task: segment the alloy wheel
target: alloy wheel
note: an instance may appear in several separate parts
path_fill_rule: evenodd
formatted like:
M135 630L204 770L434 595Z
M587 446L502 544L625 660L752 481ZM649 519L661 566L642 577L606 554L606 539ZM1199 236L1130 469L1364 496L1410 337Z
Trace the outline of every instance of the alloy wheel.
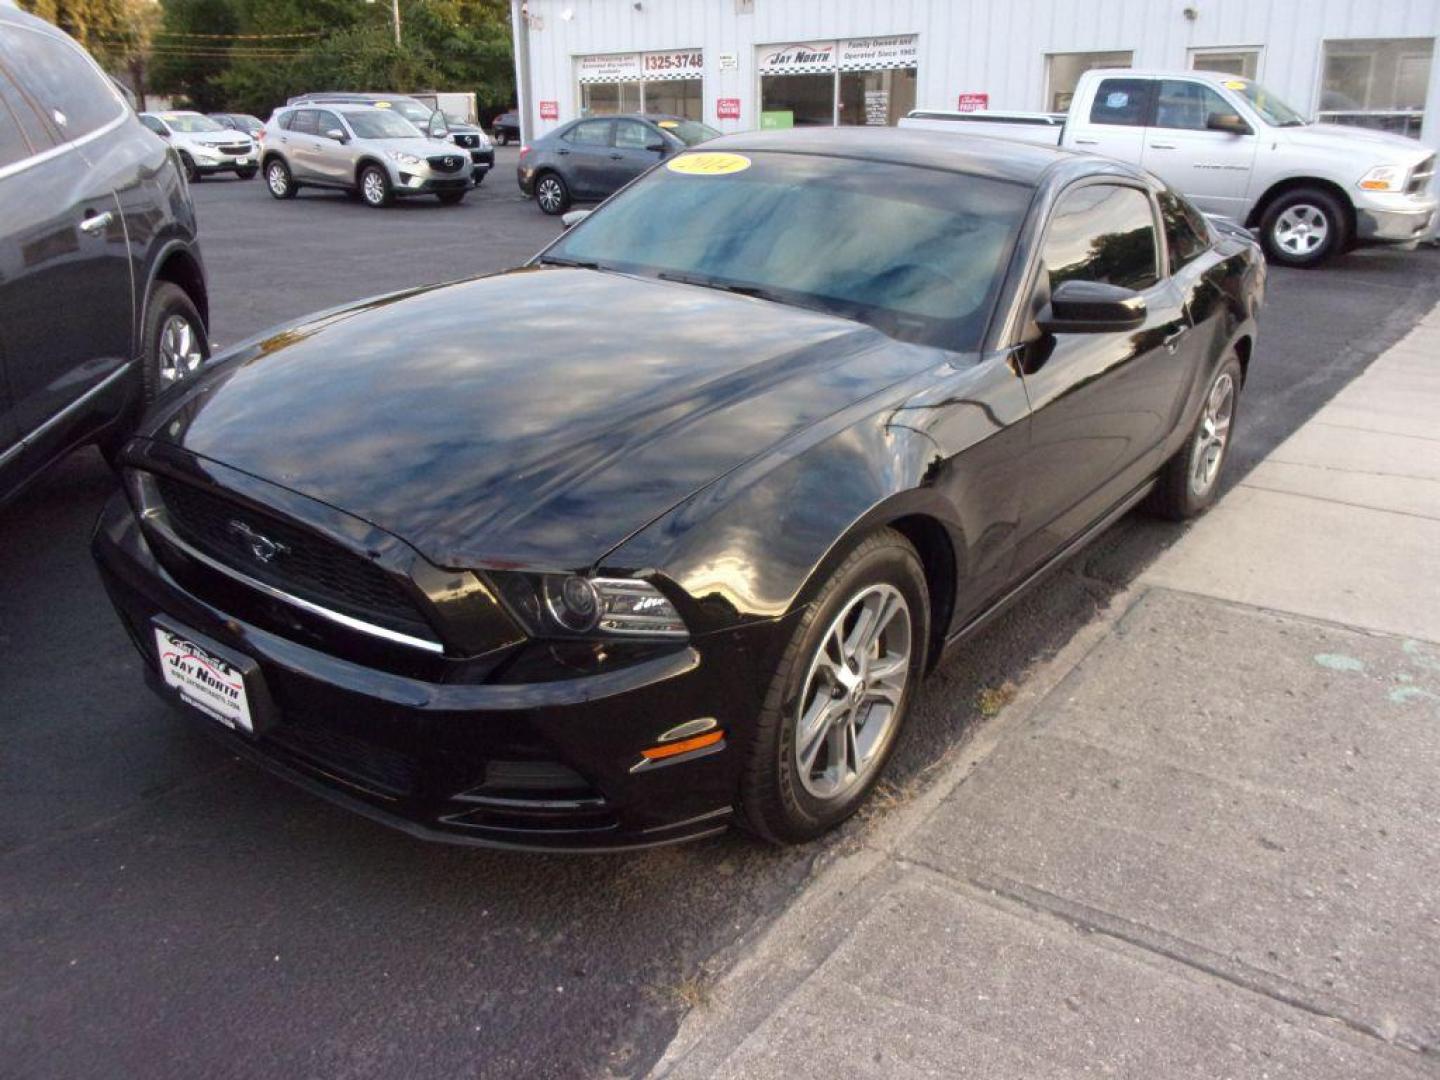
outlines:
M280 196L285 195L288 189L289 181L284 168L280 163L276 162L269 167L266 174L267 182L273 194Z
M838 801L867 780L883 754L895 729L912 663L911 615L904 595L894 586L882 583L867 587L849 601L832 622L811 661L797 708L794 748L798 779L809 796L824 802Z
M1189 483L1192 493L1198 496L1206 494L1217 480L1227 448L1235 401L1235 383L1229 372L1223 372L1213 385L1207 397L1192 448Z
M537 187L537 199L543 209L548 213L555 213L559 211L563 201L563 191L559 182L556 178L548 176L541 179Z
M158 367L159 383L162 388L167 388L191 376L201 365L204 358L195 329L184 315L172 314L167 317L161 328L158 343Z
M362 182L362 192L367 202L374 206L383 204L385 197L385 186L383 177L376 170L371 170L365 173Z
M1272 228L1275 245L1289 255L1302 258L1312 255L1325 244L1330 232L1330 222L1321 208L1308 203L1298 203L1285 209L1277 218Z

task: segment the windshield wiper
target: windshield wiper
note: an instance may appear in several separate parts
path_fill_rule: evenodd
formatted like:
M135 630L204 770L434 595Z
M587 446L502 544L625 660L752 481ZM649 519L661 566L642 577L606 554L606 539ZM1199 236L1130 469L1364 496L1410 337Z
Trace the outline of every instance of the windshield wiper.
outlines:
M664 271L660 271L655 275L660 279L673 282L698 286L778 302L785 302L773 291L760 286L747 285L714 278Z
M571 268L579 268L599 270L605 269L597 262L593 261L577 260L551 255L540 255L536 261L541 264L561 266Z

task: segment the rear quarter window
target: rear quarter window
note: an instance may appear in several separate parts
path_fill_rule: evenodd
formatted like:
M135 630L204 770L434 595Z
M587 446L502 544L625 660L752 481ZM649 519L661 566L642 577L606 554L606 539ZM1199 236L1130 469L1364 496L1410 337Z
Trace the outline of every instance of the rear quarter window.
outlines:
M1145 126L1149 121L1154 93L1154 80L1126 78L1109 78L1101 81L1092 104L1089 119L1092 124L1127 126Z

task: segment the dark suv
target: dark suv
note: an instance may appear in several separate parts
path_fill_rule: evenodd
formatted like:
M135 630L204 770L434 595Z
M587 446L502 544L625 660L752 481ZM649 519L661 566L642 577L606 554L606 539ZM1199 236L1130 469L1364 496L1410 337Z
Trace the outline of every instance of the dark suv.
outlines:
M148 400L195 371L208 356L206 290L190 194L175 153L146 130L103 72L80 47L50 23L0 5L0 501L12 495L40 469L82 441L117 439Z

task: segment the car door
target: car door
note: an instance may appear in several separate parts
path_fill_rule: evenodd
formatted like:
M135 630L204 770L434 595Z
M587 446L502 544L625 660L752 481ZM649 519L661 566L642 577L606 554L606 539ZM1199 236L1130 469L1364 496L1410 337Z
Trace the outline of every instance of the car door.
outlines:
M293 178L297 181L313 183L324 180L319 158L321 147L321 138L319 134L319 109L303 108L292 114L291 121L281 141L285 148Z
M1195 207L1172 190L1164 189L1156 193L1165 236L1168 263L1172 281L1186 311L1191 327L1179 344L1178 355L1183 367L1190 372L1190 382L1176 404L1174 422L1178 429L1187 402L1202 392L1215 358L1221 356L1228 345L1230 310L1224 283L1225 259L1216 248L1212 229ZM1176 429L1171 443L1183 441L1185 432Z
M13 85L0 69L0 294L17 278L19 269L18 246L13 243L6 224L14 217L13 203L17 205L25 180L25 162L52 145L48 134L38 122L38 117L30 114L28 127L23 127L15 109L28 109ZM0 320L0 496L18 484L19 459L21 450L20 432L9 387L7 374L6 325ZM0 310L5 307L5 299L0 295Z
M134 286L123 216L110 174L92 167L82 151L118 130L131 116L127 105L91 59L69 40L43 29L0 23L0 72L6 76L3 91L9 111L49 144L44 151L13 165L0 227L6 252L0 263L0 325L4 332L8 383L17 428L36 447L42 438L64 433L88 397L121 376L133 360Z
M1028 570L1041 563L1140 485L1155 469L1191 373L1185 363L1184 340L1190 325L1180 296L1159 263L1162 252L1153 199L1143 186L1106 178L1081 181L1065 190L1055 203L1046 226L1031 304L1032 315L1043 309L1053 288L1068 280L1104 282L1137 290L1145 300L1146 322L1135 331L1051 334L1032 328L1020 357L1032 413L1027 487L1021 521L1016 569Z
M327 109L316 110L316 130L314 156L314 168L317 175L332 184L345 185L354 183L355 171L349 143L334 138L328 133L338 131L349 139L350 132L337 113Z
M561 171L573 194L583 198L595 198L607 196L615 189L610 180L613 120L605 119L580 120L562 136L555 152L559 160Z
M619 118L615 123L612 149L610 154L611 166L607 180L610 191L617 190L650 168L665 157L668 143L658 130L641 121ZM658 144L662 149L652 149Z
M1238 110L1211 87L1195 79L1163 79L1157 81L1158 92L1153 122L1146 130L1142 165L1187 196L1200 210L1242 220L1248 204L1247 197L1258 147L1257 135L1207 129L1210 115L1238 115Z
M1107 77L1099 82L1086 115L1071 120L1076 126L1073 137L1065 140L1066 144L1087 152L1101 154L1137 165L1142 161L1145 131L1153 110L1155 80L1131 77Z

